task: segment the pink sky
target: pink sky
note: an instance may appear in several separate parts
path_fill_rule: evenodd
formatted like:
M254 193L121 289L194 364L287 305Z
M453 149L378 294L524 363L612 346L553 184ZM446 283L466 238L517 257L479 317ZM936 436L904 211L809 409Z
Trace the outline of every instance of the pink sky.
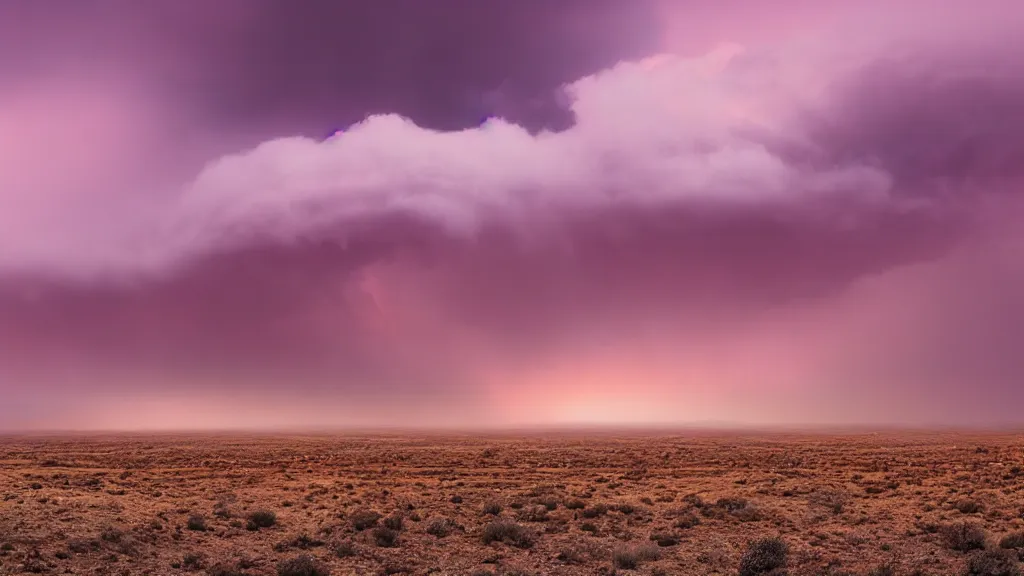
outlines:
M1015 344L1024 337L1021 178L1024 165L1024 71L1015 57L1024 47L1024 6L1010 1L765 2L533 2L502 9L442 0L430 14L411 9L396 17L341 2L323 12L272 0L223 2L190 12L169 1L102 12L100 3L85 0L57 13L23 2L0 3L0 353L0 429L191 428L327 426L507 426L567 424L814 424L1021 425L1024 366Z

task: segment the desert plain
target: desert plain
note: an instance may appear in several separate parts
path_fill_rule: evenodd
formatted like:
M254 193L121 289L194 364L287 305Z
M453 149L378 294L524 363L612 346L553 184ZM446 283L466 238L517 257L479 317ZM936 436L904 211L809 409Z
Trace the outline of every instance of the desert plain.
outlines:
M874 575L1017 574L1018 549L1024 548L1024 434L919 431L818 433L560 431L556 433L195 434L23 435L0 437L0 574L165 575L481 575L707 575L711 574Z

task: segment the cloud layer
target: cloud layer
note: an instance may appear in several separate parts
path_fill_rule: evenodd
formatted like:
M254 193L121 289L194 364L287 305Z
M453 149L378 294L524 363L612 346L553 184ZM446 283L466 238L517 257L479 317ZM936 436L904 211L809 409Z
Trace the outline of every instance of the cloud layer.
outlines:
M206 162L193 177L182 178L181 130L166 101L127 82L33 81L1 92L0 122L14 129L0 132L0 372L23 416L18 425L56 426L68 407L45 410L39 390L59 391L94 405L74 426L128 425L109 415L136 400L178 407L153 421L216 426L215 416L189 420L183 413L244 400L251 416L229 424L548 423L563 421L981 423L1014 419L1003 407L1024 367L1013 360L1015 289L1022 287L1016 218L1024 157L1024 72L1008 55L1016 43L1020 10L993 0L960 24L952 16L925 28L907 25L922 13L905 1L870 41L820 25L813 35L717 45L701 55L666 54L627 61L564 84L551 99L573 120L567 127L542 128L499 117L461 129L428 128L401 114L372 114L327 139L285 136ZM880 22L877 9L838 4L848 22ZM273 418L259 411L269 404L289 407ZM191 151L218 149L201 138ZM968 383L983 390L967 403Z

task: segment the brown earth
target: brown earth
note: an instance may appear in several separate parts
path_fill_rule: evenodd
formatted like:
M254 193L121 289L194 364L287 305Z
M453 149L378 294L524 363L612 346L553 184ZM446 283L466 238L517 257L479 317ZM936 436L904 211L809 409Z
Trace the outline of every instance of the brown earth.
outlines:
M601 434L499 435L145 435L0 438L0 574L279 574L384 574L739 574L742 554L753 539L778 536L788 545L788 574L964 574L970 559L985 552L952 550L957 533L970 543L973 525L985 531L973 537L992 550L1009 534L1023 530L1024 435L929 433L886 433L835 435L688 433L648 435L606 432ZM281 563L304 555L315 558L305 571ZM1004 540L1004 547L1024 546L1024 537ZM1003 555L1016 565L1015 549Z

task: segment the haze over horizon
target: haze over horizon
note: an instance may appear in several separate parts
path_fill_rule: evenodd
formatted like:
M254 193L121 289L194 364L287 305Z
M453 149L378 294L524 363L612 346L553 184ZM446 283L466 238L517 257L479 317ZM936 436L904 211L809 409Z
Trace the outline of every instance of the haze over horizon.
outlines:
M1024 60L1024 3L1008 0L528 0L485 2L458 0L297 3L284 0L0 1L0 430L123 430L338 427L488 427L729 423L745 426L1020 426L1024 420Z

